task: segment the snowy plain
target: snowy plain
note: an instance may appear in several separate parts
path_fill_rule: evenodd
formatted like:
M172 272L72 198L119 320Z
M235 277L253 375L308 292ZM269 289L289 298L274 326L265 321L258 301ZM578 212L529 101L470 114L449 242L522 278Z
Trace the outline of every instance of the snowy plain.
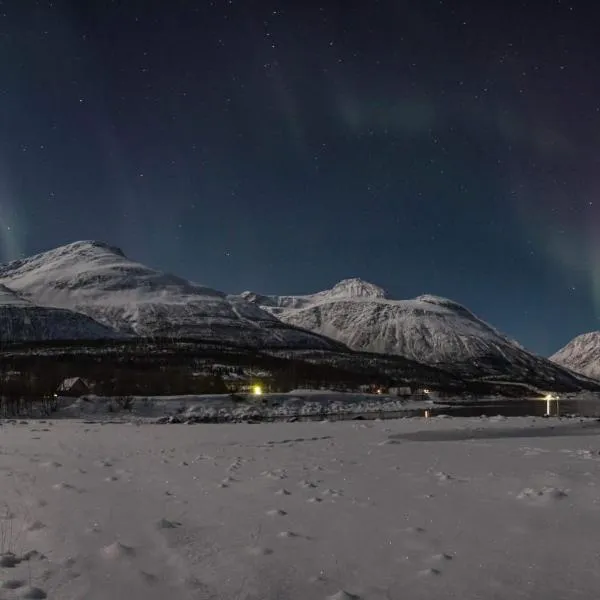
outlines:
M466 599L597 599L600 580L600 423L590 419L497 418L404 419L391 421L209 425L166 425L73 420L5 422L0 426L0 540L0 599L51 598L63 600L148 599L290 600L349 599L383 600L454 598Z

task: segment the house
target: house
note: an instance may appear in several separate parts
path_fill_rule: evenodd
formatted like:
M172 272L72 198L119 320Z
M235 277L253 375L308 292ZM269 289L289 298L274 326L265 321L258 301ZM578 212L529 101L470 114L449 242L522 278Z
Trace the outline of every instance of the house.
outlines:
M88 394L91 392L90 384L80 377L72 377L64 380L59 386L57 390L57 396L64 396L79 397L83 395Z

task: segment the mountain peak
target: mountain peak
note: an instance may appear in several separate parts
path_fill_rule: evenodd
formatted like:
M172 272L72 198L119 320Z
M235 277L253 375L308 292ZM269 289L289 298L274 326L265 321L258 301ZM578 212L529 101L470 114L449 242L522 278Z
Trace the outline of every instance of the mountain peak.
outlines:
M125 258L125 254L121 248L114 246L102 241L94 240L81 240L63 246L56 249L57 250L65 252L83 252L97 250L103 250L115 255Z
M386 292L383 288L359 278L349 278L340 281L329 291L328 296L356 298L358 297L371 298L389 298Z
M592 331L577 336L550 358L553 362L577 372L593 378L600 379L600 331Z

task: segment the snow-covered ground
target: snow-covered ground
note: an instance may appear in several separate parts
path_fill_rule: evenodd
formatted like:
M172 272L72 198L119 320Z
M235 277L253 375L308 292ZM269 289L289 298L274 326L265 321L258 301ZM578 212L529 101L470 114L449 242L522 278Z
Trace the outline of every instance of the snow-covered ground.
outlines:
M324 390L295 390L289 393L239 396L237 401L231 394L173 396L136 396L127 399L130 405L126 412L119 403L119 399L96 396L88 396L74 400L67 398L61 399L60 417L97 417L101 418L132 415L142 418L148 418L179 415L183 418L196 417L239 419L252 416L260 418L281 418L297 416L314 416L332 414L357 414L395 412L417 407L424 407L423 402L417 402L409 398L386 397L381 395L339 392Z
M1 553L13 552L0 557L1 599L36 598L102 600L135 599L306 600L357 598L372 600L458 598L462 599L593 599L598 598L600 542L600 422L575 419L411 419L381 422L296 423L176 426L86 423L68 419L51 422L5 423L0 427Z

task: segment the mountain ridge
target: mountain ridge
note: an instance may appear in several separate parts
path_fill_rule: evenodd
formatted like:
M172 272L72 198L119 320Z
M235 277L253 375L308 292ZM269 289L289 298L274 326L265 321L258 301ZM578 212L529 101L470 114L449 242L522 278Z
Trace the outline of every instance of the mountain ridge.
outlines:
M64 309L83 314L122 334L152 337L172 336L177 337L202 337L208 339L235 339L250 346L303 347L338 350L346 348L340 343L284 323L258 306L206 286L196 284L175 275L151 268L127 258L121 249L102 242L85 240L69 244L0 266L0 283L39 306Z
M262 306L283 321L327 336L340 341L354 350L390 355L399 355L428 365L451 370L456 374L471 377L500 377L523 381L533 379L552 385L555 380L569 380L576 376L544 358L527 351L522 346L481 319L460 303L438 296L426 294L407 300L394 299L387 295L359 296L332 294L330 289L303 296L268 296L250 292L245 293L246 300L258 303L266 299ZM366 284L376 289L383 289L373 284Z
M592 331L577 336L550 357L550 360L562 366L580 374L600 380L600 331Z

